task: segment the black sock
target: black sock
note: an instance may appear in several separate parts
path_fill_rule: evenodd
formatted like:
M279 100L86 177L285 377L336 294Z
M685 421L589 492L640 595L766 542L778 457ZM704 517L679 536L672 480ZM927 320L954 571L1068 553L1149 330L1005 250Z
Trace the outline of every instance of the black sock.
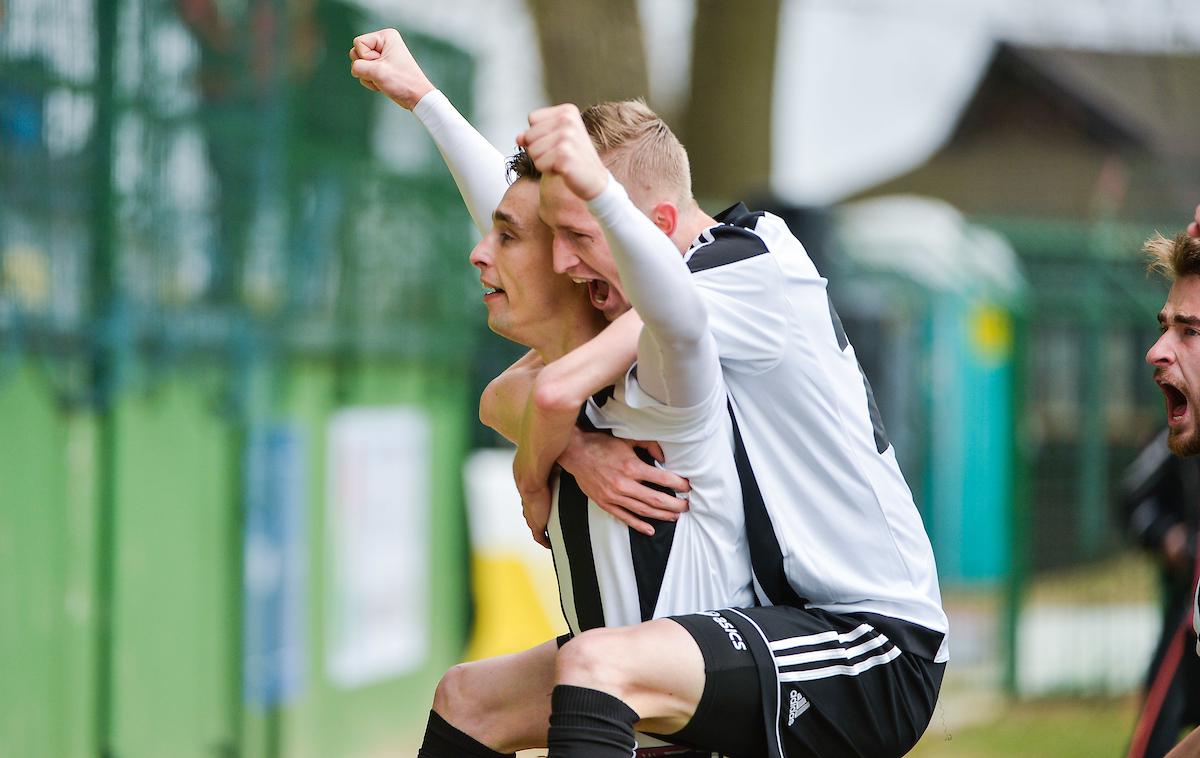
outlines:
M431 710L423 742L417 758L515 758L515 753L504 754L494 751L448 723L437 713Z
M633 725L639 718L638 714L622 701L606 693L592 689L567 685L557 685L552 692L549 738L549 758L630 758L636 746Z

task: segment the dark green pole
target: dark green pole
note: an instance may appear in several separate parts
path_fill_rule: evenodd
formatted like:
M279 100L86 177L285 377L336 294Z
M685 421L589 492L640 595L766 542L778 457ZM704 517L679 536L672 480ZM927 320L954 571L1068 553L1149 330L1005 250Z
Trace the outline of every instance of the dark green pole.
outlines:
M1011 391L1012 429L1010 444L1012 465L1011 472L1009 518L1009 564L1003 606L1003 642L1004 686L1009 695L1018 694L1019 624L1028 571L1029 462L1027 445L1024 437L1026 402L1026 382L1031 361L1028 352L1028 312L1019 312L1014 315L1013 378Z
M115 604L115 579L117 426L114 402L118 355L116 337L112 329L115 313L115 200L113 187L115 100L114 67L117 34L118 4L115 0L94 0L97 29L97 56L94 95L96 116L92 146L94 165L91 227L93 232L90 274L90 292L93 335L91 343L91 377L96 417L96 531L94 691L95 709L94 736L97 755L101 758L113 757L113 616Z
M221 758L236 758L243 755L245 722L244 713L245 606L246 602L244 575L246 452L248 429L247 350L242 346L245 336L241 323L236 331L243 337L232 339L228 367L228 435L227 440L230 471L230 516L227 535L230 560L226 569L227 592L232 600L228 617L230 645L228 663L228 713L230 734Z
M1107 505L1107 425L1105 395L1105 344L1102 339L1104 318L1104 289L1099 265L1089 265L1086 272L1085 299L1083 310L1085 316L1080 365L1082 381L1080 431L1080 491L1082 556L1086 560L1093 560L1101 554L1108 523ZM1100 244L1092 244L1088 251L1090 260L1098 259L1102 251Z

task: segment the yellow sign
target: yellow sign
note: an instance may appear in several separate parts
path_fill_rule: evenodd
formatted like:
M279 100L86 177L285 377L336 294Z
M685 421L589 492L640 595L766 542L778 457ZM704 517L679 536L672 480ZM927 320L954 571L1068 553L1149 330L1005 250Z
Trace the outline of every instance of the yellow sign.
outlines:
M979 304L973 310L970 317L970 341L974 354L982 363L997 364L1007 361L1012 351L1013 341L1013 332L1012 319L1007 312L992 304Z

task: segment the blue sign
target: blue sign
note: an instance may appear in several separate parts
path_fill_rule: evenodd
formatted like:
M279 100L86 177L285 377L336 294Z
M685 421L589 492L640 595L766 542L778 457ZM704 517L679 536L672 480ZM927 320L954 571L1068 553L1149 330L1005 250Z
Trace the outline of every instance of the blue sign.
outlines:
M0 83L0 143L17 151L33 151L41 145L44 121L42 96L33 89L20 89L9 83Z
M305 637L304 603L307 571L306 530L305 445L298 431L284 424L257 428L250 432L246 450L245 482L246 502L243 557L244 606L244 698L250 704L270 706L289 701L302 690L304 681Z

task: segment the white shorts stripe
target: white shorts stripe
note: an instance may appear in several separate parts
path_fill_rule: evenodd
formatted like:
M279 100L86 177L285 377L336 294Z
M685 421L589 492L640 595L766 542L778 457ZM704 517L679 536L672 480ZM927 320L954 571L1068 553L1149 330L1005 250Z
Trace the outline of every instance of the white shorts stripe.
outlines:
M776 655L776 665L780 667L796 665L815 661L839 659L848 660L885 645L891 641L885 636L881 634L861 644L850 648L833 648L783 656Z
M894 647L885 653L881 654L852 665L835 665L818 669L781 673L778 676L780 682L787 682L808 681L839 676L855 676L876 666L890 662L901 655L900 649Z
M874 630L869 624L864 623L850 632L841 634L835 631L831 631L815 634L778 640L770 643L770 650L777 651L797 647L815 645L833 641L841 643L853 641Z

